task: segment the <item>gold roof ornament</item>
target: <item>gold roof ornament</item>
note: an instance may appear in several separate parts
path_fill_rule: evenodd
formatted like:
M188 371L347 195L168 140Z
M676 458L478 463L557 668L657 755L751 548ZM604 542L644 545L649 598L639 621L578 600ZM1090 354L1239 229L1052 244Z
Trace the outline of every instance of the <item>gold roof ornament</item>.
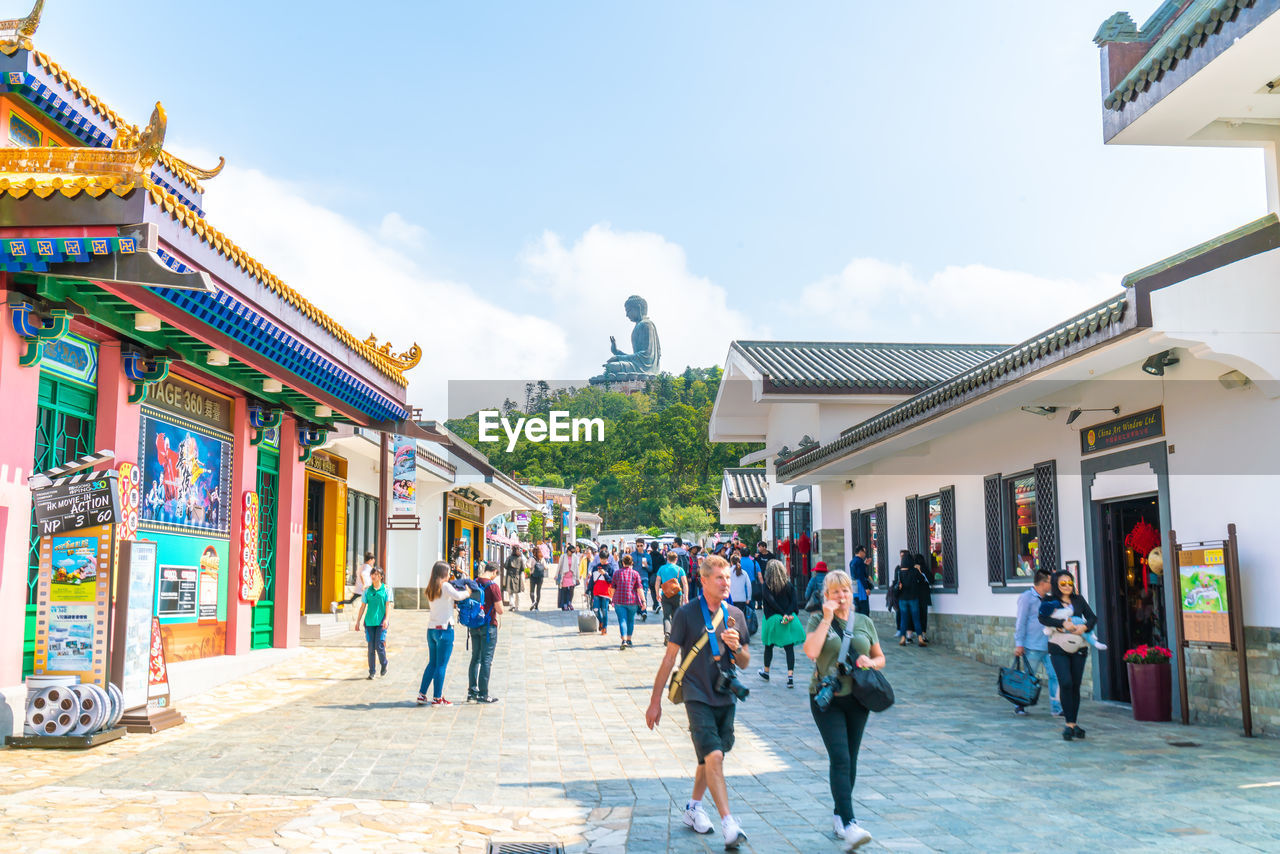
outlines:
M0 48L5 54L10 55L19 49L32 50L31 38L35 33L39 25L44 4L44 0L37 0L31 12L23 18L6 20L0 20Z
M12 147L0 148L0 173L34 176L65 175L97 177L110 176L118 179L121 184L147 186L149 172L162 151L166 128L166 116L162 105L157 101L147 128L140 133L135 126L119 134L112 148L78 147L36 148Z
M420 361L422 354L422 350L416 342L406 351L397 355L393 353L393 345L388 341L379 346L375 335L371 334L362 343L396 363L400 366L401 371L406 371L416 366Z

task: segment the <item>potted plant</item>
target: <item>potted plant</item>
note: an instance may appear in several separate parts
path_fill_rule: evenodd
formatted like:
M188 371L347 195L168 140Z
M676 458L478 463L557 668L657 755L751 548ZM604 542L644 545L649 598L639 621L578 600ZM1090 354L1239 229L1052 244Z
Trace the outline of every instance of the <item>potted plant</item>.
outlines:
M1144 644L1128 651L1123 655L1127 666L1133 716L1135 720L1167 722L1171 720L1171 669L1169 664L1173 653L1166 648Z

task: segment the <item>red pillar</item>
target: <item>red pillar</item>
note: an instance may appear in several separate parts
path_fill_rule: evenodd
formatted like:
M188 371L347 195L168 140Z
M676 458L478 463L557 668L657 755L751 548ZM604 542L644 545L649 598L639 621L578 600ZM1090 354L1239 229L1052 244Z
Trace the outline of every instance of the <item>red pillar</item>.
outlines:
M240 598L244 495L256 489L258 454L258 448L249 442L252 431L249 425L245 398L237 397L235 403L235 412L232 424L233 438L233 466L231 478L230 495L223 497L230 514L230 566L224 569L227 623L226 628L226 655L246 653L251 650L252 605ZM281 611L277 603L276 615Z
M0 307L0 409L3 413L3 427L0 431L0 506L5 512L0 513L0 734L4 734L12 713L13 732L20 732L25 700L21 671L25 624L29 532L31 505L26 480L33 466L39 387L39 367L19 367L18 359L26 350L26 343L13 331L8 310ZM7 283L0 279L0 298L7 297ZM12 711L5 711L6 702Z
M280 427L280 459L276 581L274 613L274 647L293 647L299 644L300 609L303 584L303 561L306 484L304 466L299 460L298 424L294 418L286 415Z
M109 449L114 451L116 459L103 465L102 468L113 468L124 462L138 463L141 417L139 405L129 403L127 399L134 385L123 375L121 349L119 341L106 341L99 344L95 440L94 450Z

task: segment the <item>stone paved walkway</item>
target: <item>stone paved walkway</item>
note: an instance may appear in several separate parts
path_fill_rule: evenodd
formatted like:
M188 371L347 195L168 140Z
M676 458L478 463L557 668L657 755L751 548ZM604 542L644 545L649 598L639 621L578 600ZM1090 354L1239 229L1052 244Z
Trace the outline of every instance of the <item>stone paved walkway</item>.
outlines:
M188 724L154 736L133 735L88 753L0 751L0 850L345 850L482 852L487 839L562 841L570 852L721 851L719 834L697 837L679 822L694 766L681 708L668 706L658 731L644 729L643 714L661 648L660 625L638 624L636 648L619 653L615 637L578 635L571 614L522 612L509 616L501 634L491 690L503 700L495 706L416 707L414 698L425 657L423 617L406 611L394 614L388 677L366 682L361 637L353 632L180 704ZM994 695L995 670L935 649L888 648L888 671L899 698L893 709L873 717L863 744L855 803L860 821L876 836L868 851L1280 851L1280 741L1244 739L1229 730L1134 723L1125 707L1086 702L1081 718L1090 735L1085 743L1064 743L1044 707L1021 719ZM753 643L752 696L738 711L738 743L728 759L732 805L750 835L749 851L833 852L825 756L807 708L808 663L801 658L795 691L754 677L761 650ZM454 699L465 695L467 654L460 633L445 692ZM1049 794L1063 818L1046 811Z

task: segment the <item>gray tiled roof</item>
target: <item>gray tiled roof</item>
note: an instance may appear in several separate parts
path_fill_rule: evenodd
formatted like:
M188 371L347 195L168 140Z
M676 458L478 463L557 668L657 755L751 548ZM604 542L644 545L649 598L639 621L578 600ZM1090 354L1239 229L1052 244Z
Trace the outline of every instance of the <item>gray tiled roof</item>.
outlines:
M737 341L733 344L764 377L766 391L778 393L869 393L914 394L952 377L1008 349L1009 345L903 344L853 342L805 342Z
M1130 291L1126 291L1055 328L1007 350L867 420L845 430L839 438L778 465L779 479L793 477L833 459L844 456L932 418L949 409L960 406L1055 362L1063 360L1134 328L1136 324L1130 301Z
M723 477L729 505L732 508L750 508L754 507L765 508L767 501L768 485L766 468L730 468L724 470Z

